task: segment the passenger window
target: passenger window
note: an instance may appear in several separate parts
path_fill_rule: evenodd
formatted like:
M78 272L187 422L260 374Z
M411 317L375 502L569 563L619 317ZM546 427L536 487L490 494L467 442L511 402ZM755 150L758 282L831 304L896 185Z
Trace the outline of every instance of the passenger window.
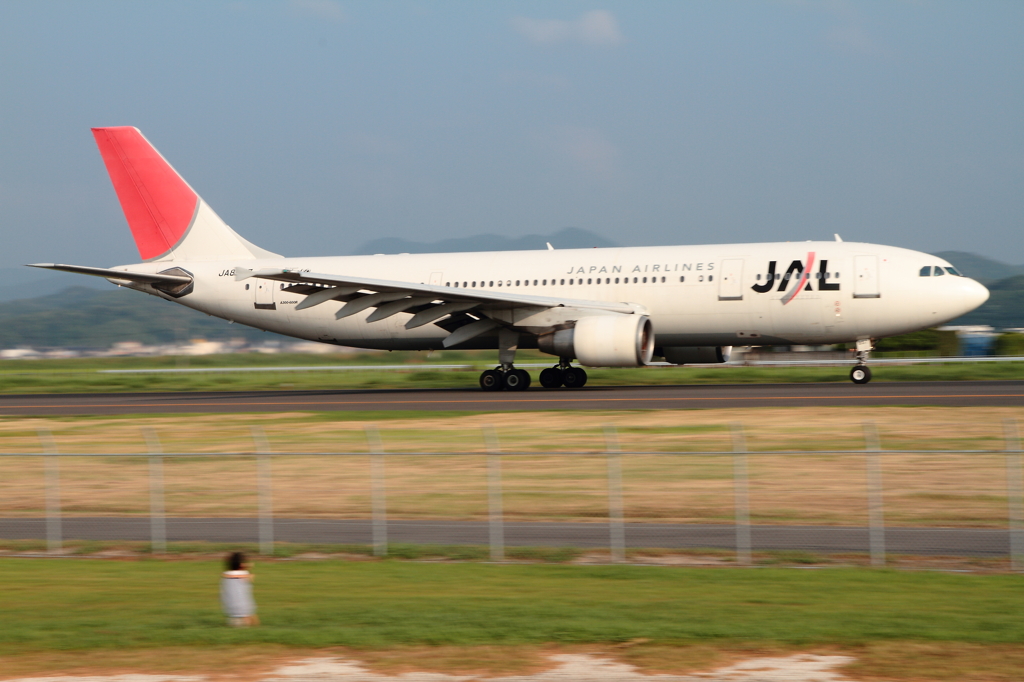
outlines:
M680 276L679 282L680 281L681 283L685 282L685 276Z

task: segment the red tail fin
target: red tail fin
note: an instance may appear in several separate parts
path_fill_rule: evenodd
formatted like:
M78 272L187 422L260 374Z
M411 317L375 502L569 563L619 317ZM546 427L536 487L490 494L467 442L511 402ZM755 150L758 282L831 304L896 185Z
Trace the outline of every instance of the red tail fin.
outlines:
M174 169L135 127L92 128L96 141L141 256L145 260L153 259L169 252L182 240L198 211L200 198Z

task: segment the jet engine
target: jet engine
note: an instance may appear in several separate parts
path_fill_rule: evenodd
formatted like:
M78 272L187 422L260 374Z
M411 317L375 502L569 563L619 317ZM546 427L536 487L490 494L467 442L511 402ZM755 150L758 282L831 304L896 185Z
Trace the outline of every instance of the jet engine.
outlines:
M538 346L542 352L561 357L574 358L584 365L599 367L631 367L642 366L651 361L654 348L654 333L649 317L642 315L609 314L588 316L577 320L574 328L558 331L538 337Z
M666 347L662 349L665 360L670 363L679 365L688 364L711 364L728 362L733 346L703 346L701 347Z

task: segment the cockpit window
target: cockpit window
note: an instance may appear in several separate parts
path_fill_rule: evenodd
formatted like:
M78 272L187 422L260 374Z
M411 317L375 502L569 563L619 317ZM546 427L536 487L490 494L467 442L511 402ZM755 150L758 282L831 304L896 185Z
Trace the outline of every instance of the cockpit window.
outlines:
M959 272L955 267L947 266L946 265L945 269L949 274L963 277L962 273Z
M946 274L942 268L943 267L937 266L934 269L934 275L932 276L942 276Z
M923 277L927 277L931 276L931 272L932 266L925 266L920 269L919 276Z

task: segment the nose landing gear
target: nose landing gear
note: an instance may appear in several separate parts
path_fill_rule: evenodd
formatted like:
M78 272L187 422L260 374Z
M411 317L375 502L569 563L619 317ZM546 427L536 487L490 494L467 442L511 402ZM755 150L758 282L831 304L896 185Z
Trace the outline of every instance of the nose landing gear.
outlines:
M853 383L861 385L869 383L872 377L871 369L866 364L873 346L870 339L857 340L855 356L858 364L853 367L850 373L850 378Z

